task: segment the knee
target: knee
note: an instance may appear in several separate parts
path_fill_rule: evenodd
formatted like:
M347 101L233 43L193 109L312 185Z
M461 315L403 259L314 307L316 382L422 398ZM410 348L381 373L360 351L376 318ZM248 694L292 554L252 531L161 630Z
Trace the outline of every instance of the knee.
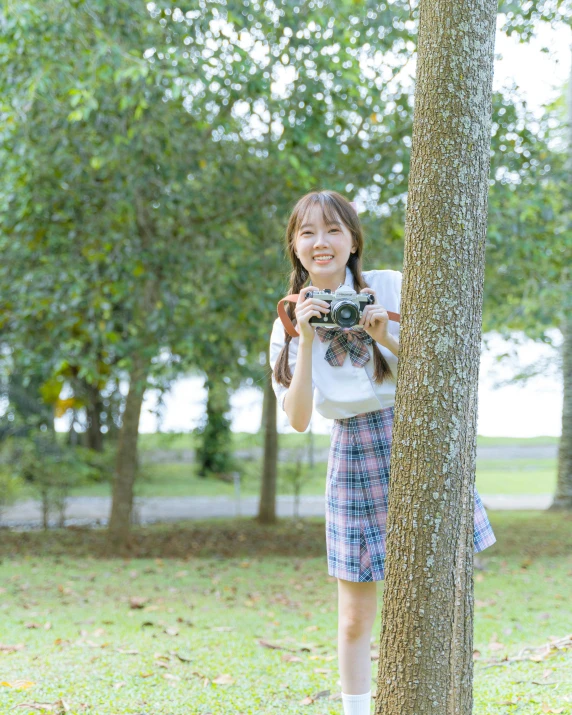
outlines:
M360 608L350 608L345 609L339 615L339 634L347 641L355 641L360 639L365 635L369 635L375 619L375 610L370 614L370 609Z

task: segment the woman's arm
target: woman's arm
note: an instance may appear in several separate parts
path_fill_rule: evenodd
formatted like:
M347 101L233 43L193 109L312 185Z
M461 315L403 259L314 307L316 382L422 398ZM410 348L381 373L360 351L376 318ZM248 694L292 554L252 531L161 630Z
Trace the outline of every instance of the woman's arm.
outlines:
M311 420L313 405L312 364L312 341L301 338L299 344L296 362L290 386L284 399L284 408L291 426L298 432L305 432Z
M392 334L388 333L386 341L382 345L393 353L397 358L399 350L399 341Z

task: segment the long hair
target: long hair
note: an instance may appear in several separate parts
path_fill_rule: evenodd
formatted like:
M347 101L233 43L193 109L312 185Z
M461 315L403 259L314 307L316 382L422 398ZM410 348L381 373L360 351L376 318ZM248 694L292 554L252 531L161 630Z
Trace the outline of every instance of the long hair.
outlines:
M324 190L309 192L297 202L290 216L285 234L286 250L293 267L290 277L288 294L299 294L301 289L307 284L309 274L300 261L295 252L296 237L306 215L313 206L320 205L324 222L328 224L341 220L350 231L356 251L350 254L347 265L351 272L358 292L367 285L362 274L361 261L364 242L363 231L356 212L347 199L337 192ZM292 338L285 329L285 344L280 353L275 364L274 375L278 384L289 387L292 379L292 374L289 364L289 345ZM385 358L374 340L372 344L374 361L374 382L381 384L386 378L395 379ZM289 301L285 303L285 309L292 322L296 323L294 312L295 303Z

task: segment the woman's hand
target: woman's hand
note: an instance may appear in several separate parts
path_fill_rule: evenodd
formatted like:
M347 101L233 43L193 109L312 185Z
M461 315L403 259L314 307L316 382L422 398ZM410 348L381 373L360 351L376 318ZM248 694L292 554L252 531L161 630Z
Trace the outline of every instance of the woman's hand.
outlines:
M306 340L313 341L315 331L315 327L308 322L313 316L320 317L331 309L328 302L314 297L306 299L306 293L313 291L321 290L312 286L308 286L300 291L299 297L295 309L295 314L297 322L295 328L300 335L301 341Z
M386 309L377 303L377 296L372 288L367 287L362 289L359 293L371 293L374 297L375 303L366 305L359 323L374 340L384 347L388 341L388 327L389 319Z

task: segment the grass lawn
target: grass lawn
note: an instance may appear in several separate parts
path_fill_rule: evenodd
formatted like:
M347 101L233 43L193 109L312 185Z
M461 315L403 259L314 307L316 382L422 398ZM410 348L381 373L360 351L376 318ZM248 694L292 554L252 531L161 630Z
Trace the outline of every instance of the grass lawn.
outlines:
M327 575L323 520L282 521L275 527L262 527L248 519L157 526L135 530L129 558L107 558L104 532L84 529L27 533L3 532L0 544L1 621L0 650L0 712L39 713L38 703L56 703L62 698L70 713L98 715L152 715L306 713L314 715L342 714L336 650L337 581ZM572 581L572 517L558 514L492 512L491 519L499 543L479 555L475 579L475 715L542 715L549 712L572 715L572 648L520 661L502 660L528 646L541 646L554 638L572 635L570 596ZM375 692L380 620L379 610L372 645L372 688ZM63 705L43 712L63 712ZM379 584L380 610L383 586Z
M195 464L180 462L180 451L194 448L196 436L192 434L168 433L140 434L139 446L142 457L142 466L135 487L136 495L145 497L162 496L168 497L191 496L234 496L234 485L212 478L202 479L197 476ZM508 460L477 459L477 486L481 494L491 495L498 494L553 494L556 483L557 466L556 459L518 459ZM260 492L260 478L263 461L259 458L250 460L237 460L236 469L241 475L241 494L245 496L258 496ZM538 446L558 444L558 437L514 438L479 437L477 441L480 446ZM307 467L301 491L301 495L322 495L325 490L327 462L317 462L312 470ZM111 496L111 481L80 485L70 491L70 496ZM245 433L232 433L233 450L261 447L261 435ZM280 434L280 448L293 448L307 444L308 434ZM293 488L286 476L288 466L280 462L277 491L281 495L293 495ZM160 463L145 462L145 454L160 449L172 453L173 459ZM314 435L315 449L328 448L330 441L329 435ZM30 486L24 486L18 497L22 499L35 499L39 496Z
M525 459L508 460L477 460L477 486L481 494L553 494L556 482L556 459L531 460ZM136 484L136 495L141 496L234 496L234 485L211 478L204 479L197 477L194 465L181 463L145 464L142 473ZM259 496L260 490L261 459L251 461L241 460L238 466L241 476L241 494L245 496ZM317 462L313 470L309 470L302 487L301 495L320 495L324 493L327 467L327 462ZM69 493L74 496L107 496L111 494L110 482L102 482L79 487ZM293 494L292 486L284 476L284 467L279 465L278 494ZM36 498L35 494L30 490L25 496Z
M196 437L195 433L165 433L142 433L139 437L139 445L141 450L166 449L178 450L183 449L191 449L195 447ZM539 436L531 438L489 437L478 435L477 440L478 446L538 446L558 444L560 438L551 436ZM257 446L261 447L263 442L261 433L232 432L232 440L234 449L244 449ZM280 446L286 448L293 448L307 443L310 433L288 433L279 435ZM314 434L314 441L316 448L329 446L330 435Z

